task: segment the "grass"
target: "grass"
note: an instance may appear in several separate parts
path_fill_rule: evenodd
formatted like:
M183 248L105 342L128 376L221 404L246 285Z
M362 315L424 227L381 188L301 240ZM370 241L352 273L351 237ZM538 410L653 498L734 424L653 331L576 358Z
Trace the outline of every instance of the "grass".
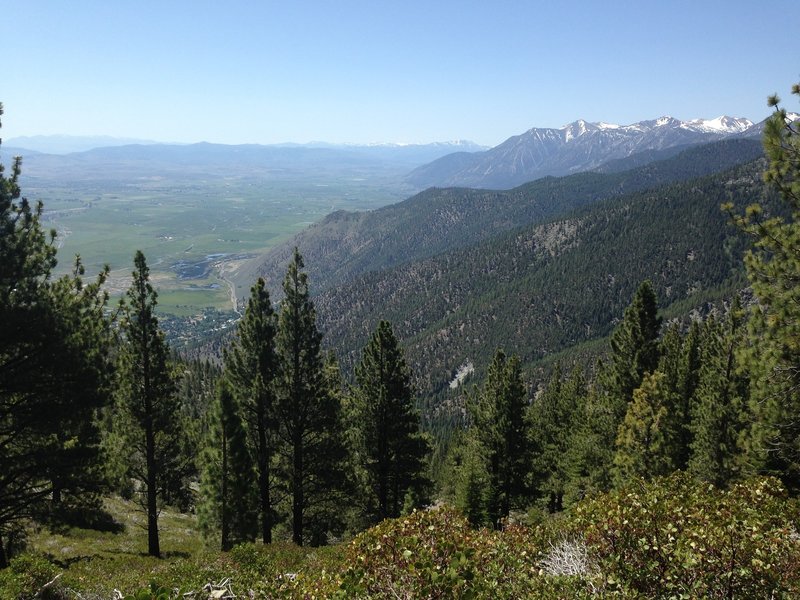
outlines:
M209 554L196 529L194 516L162 510L159 520L161 550L166 560L146 556L147 544L146 517L137 504L115 497L104 500L104 508L122 527L122 531L115 532L73 527L57 531L41 526L28 537L29 548L43 554L64 571L61 581L65 586L89 595L105 598L111 597L115 588L127 593L163 577L169 577L178 560L193 562Z
M159 526L162 559L146 555L147 544L146 517L137 504L117 497L104 499L104 509L120 526L116 532L76 527L66 527L55 530L39 525L28 534L28 551L45 557L61 575L58 581L63 587L76 593L84 600L112 599L116 590L130 594L149 585L151 581L170 587L178 584L197 591L205 584L229 579L237 593L278 579L284 574L301 572L305 569L316 571L339 563L340 548L336 547L311 549L297 547L288 542L278 542L269 546L248 544L230 553L221 553L208 546L201 538L193 515L164 510L160 513ZM4 588L0 579L0 599L11 597Z

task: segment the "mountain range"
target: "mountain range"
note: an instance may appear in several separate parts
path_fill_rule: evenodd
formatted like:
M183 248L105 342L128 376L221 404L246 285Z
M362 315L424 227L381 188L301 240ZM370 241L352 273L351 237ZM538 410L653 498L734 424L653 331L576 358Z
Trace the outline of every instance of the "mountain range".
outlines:
M610 161L646 152L660 151L711 142L732 137L760 137L763 126L746 119L723 116L710 120L699 119L683 121L667 116L628 125L619 125L578 120L561 128L533 128L486 151L469 153L459 152L445 156L412 171L406 179L414 187L460 187L508 189L544 176L561 176L594 169Z
M319 292L365 273L393 267L480 242L507 231L530 224L539 223L576 209L611 198L708 175L752 160L762 155L761 143L750 139L730 139L710 144L685 148L676 155L627 170L620 170L618 165L606 172L585 172L563 177L545 177L510 190L481 190L462 188L430 188L401 202L366 212L337 211L257 259L240 278L248 280L263 275L271 289L278 290L295 245L303 254L314 289ZM640 162L634 155L628 161Z
M578 120L561 128L533 128L492 148L486 148L464 140L423 144L332 144L321 142L302 144L161 144L103 137L41 136L9 139L0 151L6 158L19 153L25 157L26 173L38 178L94 180L113 178L137 178L144 174L163 177L232 176L251 178L307 178L315 175L382 178L391 185L411 192L433 187L463 187L506 190L545 176L562 176L595 169L622 171L671 156L688 147L734 137L759 137L764 124L754 124L747 119L722 116L715 119L682 121L669 116L627 125L596 123Z
M742 257L748 242L729 222L729 217L720 208L721 203L732 200L740 209L755 198L770 204L762 179L762 159L709 176L660 186L603 200L548 220L498 234L484 241L386 269L368 272L346 280L318 294L315 299L321 328L347 372L353 368L368 337L382 318L391 321L403 343L427 419L442 415L462 382L459 373L474 372L469 379L479 382L497 347L518 355L532 384L544 361L554 361L567 350L570 364L602 355L606 347L597 345L614 329L640 282L651 279L666 318L687 317L693 310L707 311L712 303L726 300L746 286Z
M69 136L43 136L31 138L11 138L0 147L0 157L8 163L12 156L23 156L26 175L44 180L131 180L145 176L183 179L223 177L308 179L324 175L338 177L378 177L386 179L390 184L409 189L403 178L410 170L456 151L475 152L486 148L468 141L441 142L426 144L374 144L370 145L310 143L265 145L253 144L228 145L202 142L194 144L130 143L113 138L73 138ZM65 151L69 148L82 148L78 151Z

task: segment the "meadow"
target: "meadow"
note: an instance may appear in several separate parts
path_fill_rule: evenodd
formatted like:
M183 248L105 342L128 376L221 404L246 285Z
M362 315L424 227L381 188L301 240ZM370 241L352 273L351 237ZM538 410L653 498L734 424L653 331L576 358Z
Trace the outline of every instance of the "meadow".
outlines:
M157 176L135 180L60 180L40 178L23 181L27 198L44 203L44 227L56 230L60 261L57 272L64 273L71 269L74 256L79 254L89 276L98 273L107 263L111 270L109 290L115 295L122 294L129 284L133 253L140 248L147 257L152 279L159 291L159 306L161 311L181 316L190 316L207 307L223 310L233 310L232 292L240 299L248 293L259 257L270 248L336 210L367 210L405 198L406 190L388 180L324 175L310 180L231 177L193 178Z

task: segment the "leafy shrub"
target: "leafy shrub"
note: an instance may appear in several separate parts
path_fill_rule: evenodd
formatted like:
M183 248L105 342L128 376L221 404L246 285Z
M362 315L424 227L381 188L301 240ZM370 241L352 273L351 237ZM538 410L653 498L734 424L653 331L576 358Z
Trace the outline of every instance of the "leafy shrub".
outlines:
M638 597L661 598L767 598L796 597L800 592L800 546L795 528L798 516L797 503L789 498L777 479L765 478L739 483L725 492L680 473L648 483L644 482L579 503L570 521L573 533L583 535L590 553L605 577L606 591L622 591Z
M43 586L54 579L59 572L57 567L42 556L33 554L23 554L12 559L6 569L0 571L0 600L26 600L34 597ZM54 587L47 595L42 594L42 598L58 598L58 588Z
M275 542L267 546L260 544L242 544L234 548L228 553L232 561L238 582L245 587L265 597L287 597L306 586L311 588L325 580L331 580L325 574L340 570L341 560L341 548L302 548L288 542ZM324 589L331 591L327 583Z
M183 590L169 588L161 586L154 582L152 582L149 586L141 589L131 595L126 596L121 600L175 600L182 597L183 593Z
M348 549L350 568L343 573L339 596L349 598L466 598L575 598L587 595L590 588L581 578L547 577L539 567L543 547L542 530L510 525L505 531L474 530L460 513L451 508L444 507L433 511L418 512L404 518L385 521L357 537Z

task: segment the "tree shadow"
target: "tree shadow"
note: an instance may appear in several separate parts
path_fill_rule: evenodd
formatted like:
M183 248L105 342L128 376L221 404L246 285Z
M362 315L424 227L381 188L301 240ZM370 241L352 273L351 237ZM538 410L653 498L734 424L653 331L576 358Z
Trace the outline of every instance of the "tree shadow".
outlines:
M125 532L125 525L114 518L108 511L97 505L82 505L76 506L60 505L58 506L50 506L46 513L40 516L38 520L44 524L54 533L65 533L72 528L86 529L108 533L119 534Z

